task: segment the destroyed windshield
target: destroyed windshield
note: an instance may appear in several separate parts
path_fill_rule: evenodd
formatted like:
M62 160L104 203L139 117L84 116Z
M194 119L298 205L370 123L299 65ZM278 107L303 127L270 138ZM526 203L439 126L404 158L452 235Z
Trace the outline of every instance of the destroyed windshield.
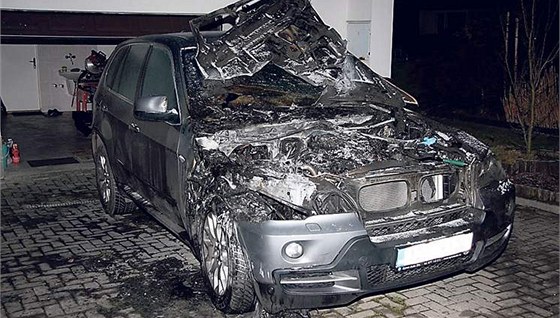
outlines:
M313 106L329 106L345 102L369 103L394 107L402 107L404 103L401 95L395 88L347 51L345 42L335 30L325 25L307 0L248 0L238 2L232 5L191 21L191 28L197 40L198 46L196 63L209 88L213 89L216 96L224 96L225 102L235 97L236 103L248 106L258 106L258 101L266 102L267 97L270 105L298 107ZM218 37L207 38L199 31L203 28L210 28L229 24L232 28ZM292 78L280 83L288 85L278 85L277 78L289 79L290 74ZM248 96L249 89L254 89Z

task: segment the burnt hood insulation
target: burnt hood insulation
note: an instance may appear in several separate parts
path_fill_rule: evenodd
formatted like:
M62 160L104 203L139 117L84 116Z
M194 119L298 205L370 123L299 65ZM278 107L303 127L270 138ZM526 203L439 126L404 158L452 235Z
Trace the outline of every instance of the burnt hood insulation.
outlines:
M325 89L317 104L329 104L343 100L356 100L373 99L382 104L400 107L404 106L402 94L391 84L370 69L358 59L347 51L346 43L335 30L324 24L308 0L245 0L190 21L192 31L198 43L197 63L206 80L222 81L244 76L252 76L268 64L273 64L313 85ZM199 30L215 26L229 25L233 27L218 38L205 38Z

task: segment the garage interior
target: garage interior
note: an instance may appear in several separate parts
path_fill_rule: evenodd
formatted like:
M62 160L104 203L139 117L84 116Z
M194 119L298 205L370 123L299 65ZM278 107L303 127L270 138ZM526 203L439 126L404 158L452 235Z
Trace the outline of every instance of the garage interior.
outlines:
M189 21L195 15L124 14L2 10L2 103L8 113L2 113L2 134L4 142L9 139L19 146L21 162L7 165L6 173L38 167L86 163L91 162L91 143L88 129L80 126L73 118L77 115L87 115L91 109L91 94L83 95L84 91L76 89L76 80L83 70L85 60L92 50L103 53L108 57L118 43L127 39L149 33L164 33L180 31L188 31Z

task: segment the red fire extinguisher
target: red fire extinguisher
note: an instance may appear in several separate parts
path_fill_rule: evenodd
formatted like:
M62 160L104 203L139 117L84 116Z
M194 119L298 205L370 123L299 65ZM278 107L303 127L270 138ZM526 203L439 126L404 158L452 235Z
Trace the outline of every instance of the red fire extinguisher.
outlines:
M18 145L15 142L12 147L12 161L14 164L18 164L20 161L20 153Z

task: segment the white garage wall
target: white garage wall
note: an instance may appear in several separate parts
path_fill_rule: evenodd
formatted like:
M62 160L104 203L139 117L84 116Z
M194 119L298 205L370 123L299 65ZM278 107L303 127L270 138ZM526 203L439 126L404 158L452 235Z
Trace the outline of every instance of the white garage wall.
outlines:
M393 23L393 16L394 0L347 0L348 7L347 20L349 23L356 22L369 22L371 26L370 43L370 54L368 63L376 72L385 77L391 77L392 49ZM367 39L362 40L367 42Z
M347 38L347 19L348 9L347 0L311 0L312 5L323 20L324 23L336 29L343 38Z
M372 0L347 0L348 11L347 20L350 21L371 21L372 13Z
M391 77L392 53L393 23L393 18L394 0L372 0L372 17L371 48L370 65L379 74L386 77Z
M392 49L393 23L393 16L394 0L312 0L310 1L325 23L335 28L343 38L347 39L351 36L348 33L348 23L363 22L369 22L371 25L371 32L369 41L370 47L370 53L369 60L364 61L383 77L391 77ZM368 42L367 37L360 41Z

